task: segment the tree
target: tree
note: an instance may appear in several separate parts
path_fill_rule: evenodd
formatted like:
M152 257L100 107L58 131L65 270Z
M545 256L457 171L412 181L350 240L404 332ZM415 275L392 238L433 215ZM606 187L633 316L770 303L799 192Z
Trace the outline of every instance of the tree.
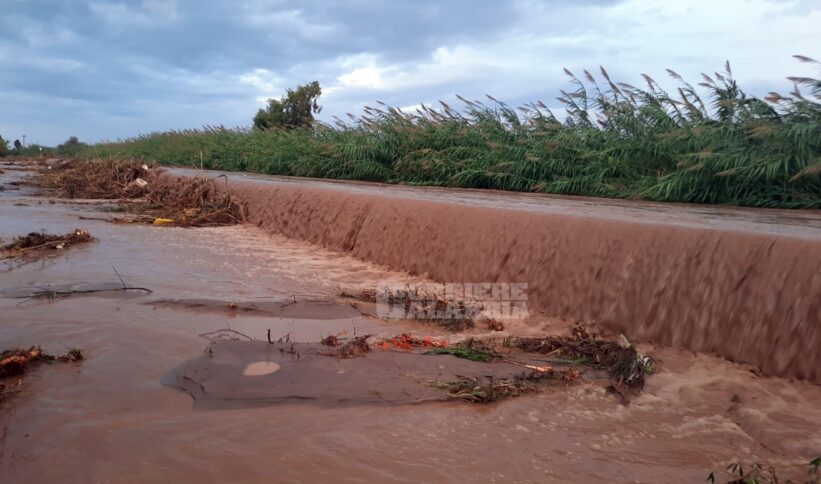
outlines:
M17 153L18 152L22 151L23 147L19 139L15 139L14 144L14 149Z
M0 138L0 157L8 155L9 153L8 141L6 141L1 135Z
M71 136L62 146L66 147L79 145L79 139L75 136Z
M84 147L88 144L80 142L76 136L72 136L62 144L57 146L57 152L64 156L77 156L80 151Z
M310 127L314 124L313 113L320 113L321 107L317 102L321 92L321 88L317 80L308 84L299 86L294 90L288 89L287 94L279 99L269 99L267 107L259 110L253 119L254 128L259 129Z

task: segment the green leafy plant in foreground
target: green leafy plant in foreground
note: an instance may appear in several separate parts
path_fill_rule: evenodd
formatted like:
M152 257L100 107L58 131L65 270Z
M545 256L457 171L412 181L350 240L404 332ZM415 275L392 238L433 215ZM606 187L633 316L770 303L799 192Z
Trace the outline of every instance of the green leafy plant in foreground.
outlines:
M494 357L494 355L490 353L471 348L451 347L439 348L431 350L425 353L426 354L442 355L445 354L465 359L472 361L485 362L491 361Z

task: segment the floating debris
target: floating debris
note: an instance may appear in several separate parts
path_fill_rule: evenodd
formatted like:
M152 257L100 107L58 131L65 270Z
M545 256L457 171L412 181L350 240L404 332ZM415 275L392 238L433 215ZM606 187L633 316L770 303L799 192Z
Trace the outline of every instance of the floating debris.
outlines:
M32 347L27 350L18 348L5 350L0 353L0 404L10 395L18 392L23 379L18 379L16 382L8 383L8 380L14 377L19 377L34 365L45 363L52 363L57 362L64 363L81 361L85 358L82 350L74 348L69 350L66 355L60 356L54 356L44 353L40 347Z
M493 319L488 319L484 322L488 330L493 331L500 332L506 330L503 322Z
M363 335L365 336L355 337L351 339L343 345L340 351L340 357L345 358L350 358L360 356L370 352L370 347L367 342L367 340L371 335Z
M321 344L326 346L335 347L342 345L342 343L339 338L338 335L330 335L321 339Z
M518 376L510 378L495 379L491 377L460 377L454 380L442 382L438 381L430 382L433 387L445 390L451 398L463 400L473 403L489 403L506 398L519 396L540 391L539 384L548 382L559 383L569 383L578 379L582 373L574 369L554 370L549 368L544 371L536 371L528 375Z
M548 355L555 358L564 358L569 362L606 370L609 374L618 384L637 389L643 388L646 376L655 372L655 363L652 358L639 355L635 347L622 336L616 341L604 340L589 332L581 325L577 325L573 328L571 336L549 336L541 338L509 338L505 340L505 344L525 351Z
M100 159L68 162L57 166L53 169L41 172L28 180L31 185L51 190L61 197L128 201L123 204L124 211L136 213L134 217L117 217L105 220L117 223L132 223L183 226L205 226L237 224L244 220L244 211L237 198L218 191L212 180L206 177L178 177L165 174L155 167L131 160Z
M443 348L449 346L449 343L443 339L435 339L429 335L422 338L416 337L406 333L401 334L401 335L381 341L379 345L383 350L396 349L411 350L415 347L432 348Z
M94 240L87 230L78 228L72 232L64 235L52 235L45 233L32 232L25 236L17 237L10 243L3 246L0 260L14 258L38 251L53 251L65 249L71 246L90 242Z

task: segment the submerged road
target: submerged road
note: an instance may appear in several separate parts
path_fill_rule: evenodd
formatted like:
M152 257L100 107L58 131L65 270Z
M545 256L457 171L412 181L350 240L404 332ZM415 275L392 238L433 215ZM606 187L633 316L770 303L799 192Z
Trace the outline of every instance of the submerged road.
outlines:
M725 231L744 231L754 233L775 234L821 241L821 210L799 210L767 209L727 206L654 202L511 192L494 190L441 188L437 187L421 187L341 180L333 180L277 176L238 172L173 168L170 173L188 176L224 177L232 181L253 181L276 186L331 190L348 193L389 197L398 199L453 203L472 206L538 213L588 217L592 219L612 220L659 225L670 225L697 228L707 228Z
M821 212L756 209L718 206L667 204L488 191L401 186L176 169L171 174L186 176L203 175L214 178L218 188L234 195L245 204L249 222L273 233L313 243L397 270L426 276L440 283L505 283L528 284L527 307L558 318L597 322L628 337L696 351L716 353L736 362L752 363L767 374L821 381L821 264Z

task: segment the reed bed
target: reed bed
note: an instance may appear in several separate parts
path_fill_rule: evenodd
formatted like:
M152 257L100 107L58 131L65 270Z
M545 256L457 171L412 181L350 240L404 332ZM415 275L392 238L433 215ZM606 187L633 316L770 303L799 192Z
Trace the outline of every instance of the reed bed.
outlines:
M643 87L615 81L603 68L595 74L587 71L577 75L565 69L572 86L559 97L561 116L539 101L515 108L490 96L480 101L459 96L461 105L453 107L445 102L408 112L380 103L365 108L363 115L307 128L258 131L244 128L206 127L200 129L151 133L134 138L88 146L80 154L87 157L126 157L168 164L282 175L363 180L421 185L480 188L588 196L788 208L821 208L821 80L803 77L788 77L795 87L789 95L771 93L762 99L746 94L734 80L729 62L721 73L703 74L697 88L673 71L667 72L678 86L670 93L645 74ZM808 57L796 56L799 61L818 64Z

